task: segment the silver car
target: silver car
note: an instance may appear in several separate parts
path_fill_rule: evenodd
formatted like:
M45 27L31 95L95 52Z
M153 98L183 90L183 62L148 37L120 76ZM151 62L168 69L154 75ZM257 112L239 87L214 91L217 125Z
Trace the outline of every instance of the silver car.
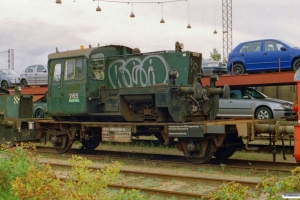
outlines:
M0 69L0 78L1 88L4 89L11 87L13 87L15 85L20 83L20 74L19 74L13 70L9 69Z
M230 89L230 98L227 99L220 97L220 104L219 108L218 117L241 117L239 118L248 117L252 117L252 115L257 119L268 119L282 117L289 117L297 115L292 109L293 103L288 101L278 99L270 98L258 91L252 88L244 87L240 87L236 88L234 87Z
M32 65L28 67L21 73L20 78L20 86L23 87L34 85L47 85L48 83L48 74L47 67L43 65Z
M223 63L219 61L212 60L206 59L202 59L202 70L204 75L215 74L228 74L227 68L226 64Z

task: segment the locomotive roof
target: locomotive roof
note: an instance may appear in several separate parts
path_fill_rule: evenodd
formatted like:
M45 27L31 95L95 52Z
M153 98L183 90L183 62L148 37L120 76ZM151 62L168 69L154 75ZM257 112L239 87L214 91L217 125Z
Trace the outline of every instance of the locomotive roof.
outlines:
M53 53L48 55L48 56L49 61L51 59L62 58L71 57L82 56L89 57L90 54L93 50L101 48L113 47L120 48L125 48L129 50L132 50L132 48L120 45L108 45L106 46L97 47L91 48L81 49L71 50L60 52Z

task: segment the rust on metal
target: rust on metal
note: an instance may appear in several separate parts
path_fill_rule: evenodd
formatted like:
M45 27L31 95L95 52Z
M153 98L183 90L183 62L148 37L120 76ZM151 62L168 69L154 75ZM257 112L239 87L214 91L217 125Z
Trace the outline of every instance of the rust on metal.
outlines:
M37 95L44 95L45 93L48 89L48 87L46 86L41 87L43 86L39 87L30 87L22 88L21 90L21 94Z
M230 86L265 86L286 85L293 85L297 84L294 81L294 76L295 72L293 71L289 71L285 72L278 72L268 73L252 74L230 75L225 75L219 76L219 80L215 82L217 87L224 86L226 83ZM201 81L204 87L205 86L210 85L210 82L209 77L203 77L202 76Z

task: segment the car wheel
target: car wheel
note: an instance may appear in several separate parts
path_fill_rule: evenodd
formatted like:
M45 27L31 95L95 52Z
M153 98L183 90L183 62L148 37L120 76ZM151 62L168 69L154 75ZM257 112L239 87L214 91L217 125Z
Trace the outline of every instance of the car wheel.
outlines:
M300 68L300 59L297 59L293 64L293 70L296 71Z
M2 89L4 89L8 88L8 82L6 81L2 81L1 86Z
M35 117L38 118L44 118L44 111L41 109L37 109L36 114L35 112Z
M20 83L20 86L23 88L28 86L28 84L26 80L24 79L22 79Z
M257 119L269 119L273 118L273 116L272 112L269 108L265 107L263 107L259 108L256 112L255 117Z
M240 74L244 74L245 73L245 69L243 65L239 63L237 63L233 65L233 74L239 75Z

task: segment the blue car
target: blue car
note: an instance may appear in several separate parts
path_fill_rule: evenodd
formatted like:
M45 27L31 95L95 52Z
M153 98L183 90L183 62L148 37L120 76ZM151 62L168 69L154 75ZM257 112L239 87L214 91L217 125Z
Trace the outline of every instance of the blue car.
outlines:
M300 49L294 45L289 43L278 40L272 39L267 39L263 40L258 40L245 42L241 43L236 47L232 51L229 55L228 59L227 70L232 74L237 74L252 73L272 71L284 71L293 70L295 71L300 68Z

